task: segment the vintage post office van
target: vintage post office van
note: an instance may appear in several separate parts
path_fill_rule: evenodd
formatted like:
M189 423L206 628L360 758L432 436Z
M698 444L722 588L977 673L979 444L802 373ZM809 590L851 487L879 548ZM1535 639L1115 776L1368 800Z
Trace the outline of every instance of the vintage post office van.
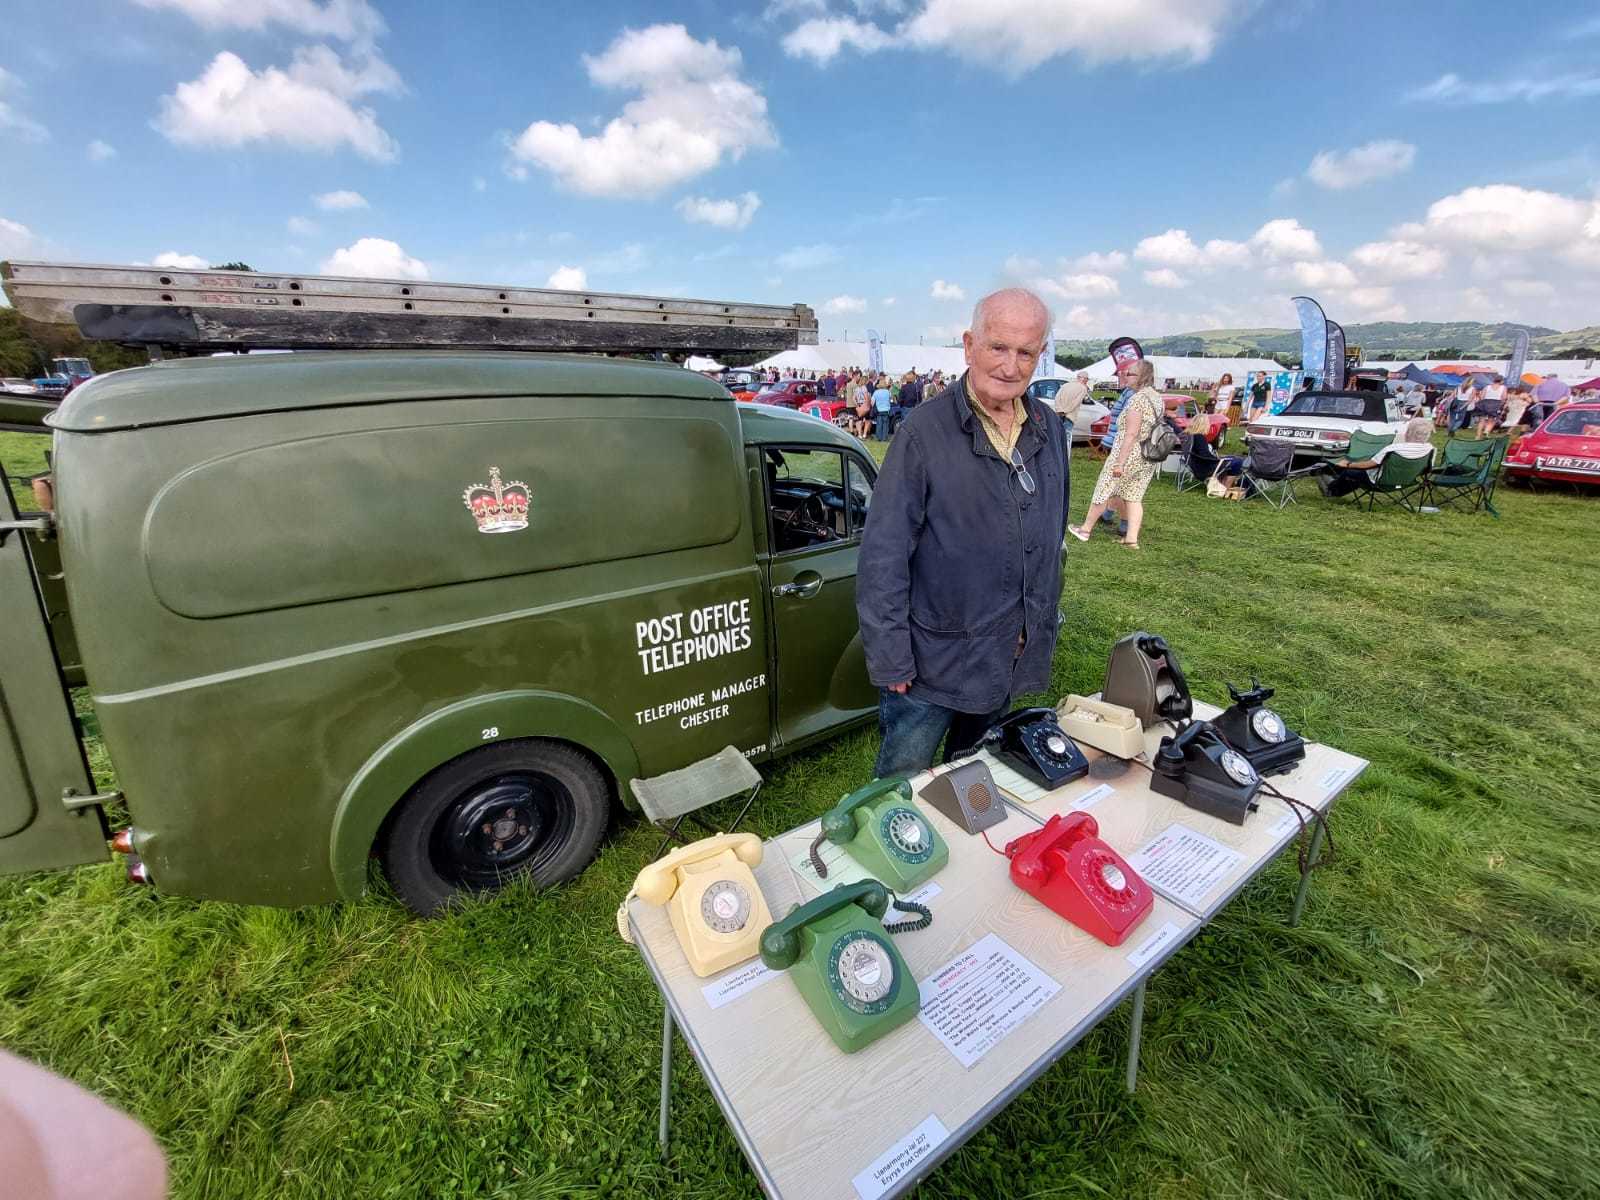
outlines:
M0 542L0 715L0 869L20 871L105 857L104 797L94 796L61 674L78 654L132 827L118 836L136 875L171 893L281 906L359 895L373 854L402 898L420 913L524 871L546 884L571 878L589 862L628 781L683 766L731 744L758 761L794 749L874 715L853 604L857 549L875 475L862 445L825 422L783 409L737 405L719 385L673 365L512 352L374 351L183 359L97 377L74 391L53 415L54 521L11 512ZM63 580L70 618L48 599Z

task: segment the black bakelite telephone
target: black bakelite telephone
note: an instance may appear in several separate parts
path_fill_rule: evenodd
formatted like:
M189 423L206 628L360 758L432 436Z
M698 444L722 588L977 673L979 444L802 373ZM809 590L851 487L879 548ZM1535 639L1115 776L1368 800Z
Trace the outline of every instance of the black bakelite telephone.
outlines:
M1050 708L1026 708L1010 713L985 733L983 743L994 748L997 757L1046 790L1050 790L1083 776L1088 772L1088 762L1082 752L1061 729L1056 712Z
M1132 709L1146 728L1163 721L1177 722L1189 719L1194 712L1187 682L1176 655L1162 637L1141 631L1122 638L1113 646L1101 698L1105 702Z
M1215 727L1208 721L1192 721L1175 735L1163 738L1153 764L1151 786L1156 792L1177 799L1192 808L1237 825L1242 825L1249 814L1258 808L1257 795L1262 785L1260 776L1247 758L1227 745Z
M1228 690L1234 704L1215 719L1216 728L1231 747L1247 758L1261 776L1290 770L1305 756L1305 743L1300 735L1288 727L1280 714L1264 705L1274 694L1274 689L1262 686L1259 680L1253 678L1251 690L1242 692L1228 684Z

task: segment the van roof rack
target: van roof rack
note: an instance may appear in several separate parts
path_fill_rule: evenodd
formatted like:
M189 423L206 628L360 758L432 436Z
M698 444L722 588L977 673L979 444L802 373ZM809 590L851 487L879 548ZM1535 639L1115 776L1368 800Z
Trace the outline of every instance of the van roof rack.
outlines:
M0 261L0 286L23 318L47 325L76 327L84 337L146 347L152 354L261 349L493 349L678 355L709 352L774 352L818 343L816 315L807 304L769 305L553 289L243 271Z

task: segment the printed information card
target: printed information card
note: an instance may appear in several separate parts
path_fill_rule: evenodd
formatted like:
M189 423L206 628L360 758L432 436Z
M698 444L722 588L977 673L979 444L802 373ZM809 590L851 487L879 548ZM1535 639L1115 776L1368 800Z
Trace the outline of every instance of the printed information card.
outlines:
M948 1138L948 1131L935 1115L930 1115L908 1135L898 1142L852 1179L852 1184L860 1200L878 1200L901 1180L921 1161L931 1155L936 1148Z
M967 1069L1059 992L1061 985L1017 952L997 935L990 933L919 983L921 1006L919 1019Z
M1152 841L1128 857L1129 864L1154 889L1175 902L1193 909L1201 909L1206 899L1238 865L1242 858L1240 853L1180 823L1174 823Z

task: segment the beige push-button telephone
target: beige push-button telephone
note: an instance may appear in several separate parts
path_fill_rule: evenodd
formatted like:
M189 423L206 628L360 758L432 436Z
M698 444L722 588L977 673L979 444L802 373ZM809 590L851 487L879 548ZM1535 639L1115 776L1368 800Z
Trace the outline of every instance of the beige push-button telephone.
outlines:
M666 905L673 928L691 968L697 976L706 977L757 955L761 935L773 919L751 869L762 861L762 839L753 833L718 834L678 849L641 870L630 893L654 905ZM619 931L627 938L626 899L619 913Z

